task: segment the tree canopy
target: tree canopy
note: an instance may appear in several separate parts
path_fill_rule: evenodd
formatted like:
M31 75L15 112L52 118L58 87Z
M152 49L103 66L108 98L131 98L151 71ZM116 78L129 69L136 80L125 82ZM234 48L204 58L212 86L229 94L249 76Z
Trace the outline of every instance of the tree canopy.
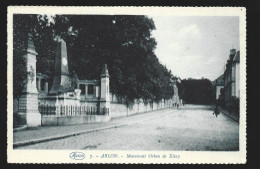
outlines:
M157 102L163 99L168 99L172 97L173 93L173 89L170 80L174 78L171 71L161 64L154 52L156 45L156 40L151 36L151 32L155 29L154 21L146 16L118 15L57 15L53 16L39 15L14 15L14 58L21 58L21 48L17 48L24 40L23 35L28 31L33 32L35 39L35 45L38 53L37 60L37 72L52 76L53 72L56 47L56 39L60 37L64 39L67 43L69 67L70 72L75 71L80 79L99 79L102 68L105 63L109 66L111 92L123 100L126 104L130 104L136 99L142 99L147 103L148 101ZM26 71L23 76L19 75L19 69L23 68L14 60L14 84L18 81L17 86L21 86L25 76L26 78ZM15 94L19 96L20 87Z
M213 89L212 82L208 79L194 79L188 78L190 79L186 79L182 80L181 87L179 87L179 92L180 96L186 103L195 104L211 104L213 100Z

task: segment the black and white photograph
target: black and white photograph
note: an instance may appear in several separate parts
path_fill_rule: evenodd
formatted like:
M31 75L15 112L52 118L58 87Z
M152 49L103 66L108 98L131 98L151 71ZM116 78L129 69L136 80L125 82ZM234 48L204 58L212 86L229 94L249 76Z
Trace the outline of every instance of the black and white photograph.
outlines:
M24 12L13 12L17 8L13 7L9 16L10 25L8 35L11 36L8 46L9 69L8 82L9 96L8 117L10 148L12 152L18 154L22 152L30 153L54 151L66 150L66 160L70 163L78 162L93 163L104 160L120 161L143 160L161 160L172 159L170 163L177 163L182 160L188 161L182 153L209 153L209 159L211 155L222 156L218 153L243 153L237 158L227 158L223 157L204 161L213 163L223 159L242 163L246 152L245 133L246 124L245 63L245 32L241 33L245 28L245 14L243 8L230 8L230 14L225 13L226 9L217 8L215 12L209 13L201 8L201 16L198 10L193 13L184 15L181 9L165 9L166 14L159 13L164 10L160 8L157 12L141 12L123 13L124 7L119 14L111 9L114 13L90 13L86 10L71 7L70 12L64 8L64 13L47 10L40 8L41 12L28 12L26 7L22 8Z

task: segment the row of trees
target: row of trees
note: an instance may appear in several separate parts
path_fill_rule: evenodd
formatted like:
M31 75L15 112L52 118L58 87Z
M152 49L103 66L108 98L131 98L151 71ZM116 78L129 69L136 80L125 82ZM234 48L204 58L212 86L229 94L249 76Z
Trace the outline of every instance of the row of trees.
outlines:
M160 63L157 57L154 53L156 46L156 41L151 35L151 31L155 29L154 21L146 16L126 16L112 15L106 16L102 15L98 16L86 15L57 15L53 16L31 15L14 15L14 96L19 98L24 80L27 76L23 66L24 62L22 56L24 53L27 31L33 33L37 53L38 51L37 62L37 71L51 76L53 75L54 62L56 46L56 39L62 38L66 41L68 50L68 60L70 72L76 72L79 79L96 79L100 78L100 73L105 62L108 66L110 77L111 92L121 99L127 104L131 104L136 99L142 99L145 103L152 102L157 102L163 99L168 99L172 97L173 93L173 87L170 80L175 78L170 70Z
M212 82L208 79L194 79L188 78L190 79L184 79L179 86L179 92L180 98L182 98L186 103L195 104L212 104L214 99L213 97L214 91L214 87L213 89Z

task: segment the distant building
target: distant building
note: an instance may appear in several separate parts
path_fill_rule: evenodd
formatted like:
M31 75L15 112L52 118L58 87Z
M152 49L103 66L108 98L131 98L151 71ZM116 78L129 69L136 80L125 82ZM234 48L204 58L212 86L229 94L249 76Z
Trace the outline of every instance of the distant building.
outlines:
M231 96L240 97L240 51L235 52L237 51L235 49L231 49L233 50L230 50L230 55L228 61L227 59L226 68L224 74L224 93L225 103L229 103Z
M214 91L215 99L217 100L219 98L220 92L221 89L224 88L224 75L219 76L216 80L213 81Z

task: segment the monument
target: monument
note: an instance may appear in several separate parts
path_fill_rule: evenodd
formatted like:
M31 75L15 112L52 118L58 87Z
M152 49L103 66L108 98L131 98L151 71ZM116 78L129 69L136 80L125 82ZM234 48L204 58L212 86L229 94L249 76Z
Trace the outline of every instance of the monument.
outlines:
M56 94L59 92L63 92L68 90L71 86L70 82L68 65L67 52L66 44L64 40L62 39L60 39L57 46L55 62L54 76L53 83L52 87L49 93L52 94Z
M69 71L68 62L67 50L65 41L62 39L57 43L57 47L55 59L53 79L46 77L53 81L50 92L48 89L48 82L42 80L44 75L40 74L36 74L36 53L31 34L28 34L28 39L26 48L26 54L23 56L26 61L26 67L28 74L27 80L21 97L19 101L19 108L18 112L20 125L27 125L28 127L39 126L46 123L46 121L51 123L53 118L63 116L61 119L66 119L66 115L64 116L64 113L73 116L77 115L81 116L81 109L86 113L92 112L90 115L95 115L96 120L99 121L103 119L108 120L110 119L109 113L110 107L109 78L109 72L106 64L105 64L98 80L79 80L74 72L74 78L71 79ZM81 91L85 92L81 95L80 86L85 88ZM82 121L78 121L74 123L82 123ZM71 116L67 118L72 120ZM97 115L106 115L104 116L96 116ZM81 118L73 118L77 120ZM80 114L77 113L80 109Z
M79 106L80 104L80 90L78 89L72 89L71 85L71 81L69 75L68 60L67 53L67 49L65 41L61 38L57 45L56 55L55 59L55 63L54 76L51 90L50 91L45 99L44 98L45 104L52 105L75 105Z
M32 39L33 37L31 33L28 33L28 37L26 45L26 54L22 57L24 57L26 63L26 67L28 75L26 80L26 84L22 92L22 94L19 100L19 103L18 114L21 120L20 121L21 125L26 125L29 127L33 127L41 125L41 115L38 110L38 92L36 86L36 56L39 54L35 51L35 47Z

